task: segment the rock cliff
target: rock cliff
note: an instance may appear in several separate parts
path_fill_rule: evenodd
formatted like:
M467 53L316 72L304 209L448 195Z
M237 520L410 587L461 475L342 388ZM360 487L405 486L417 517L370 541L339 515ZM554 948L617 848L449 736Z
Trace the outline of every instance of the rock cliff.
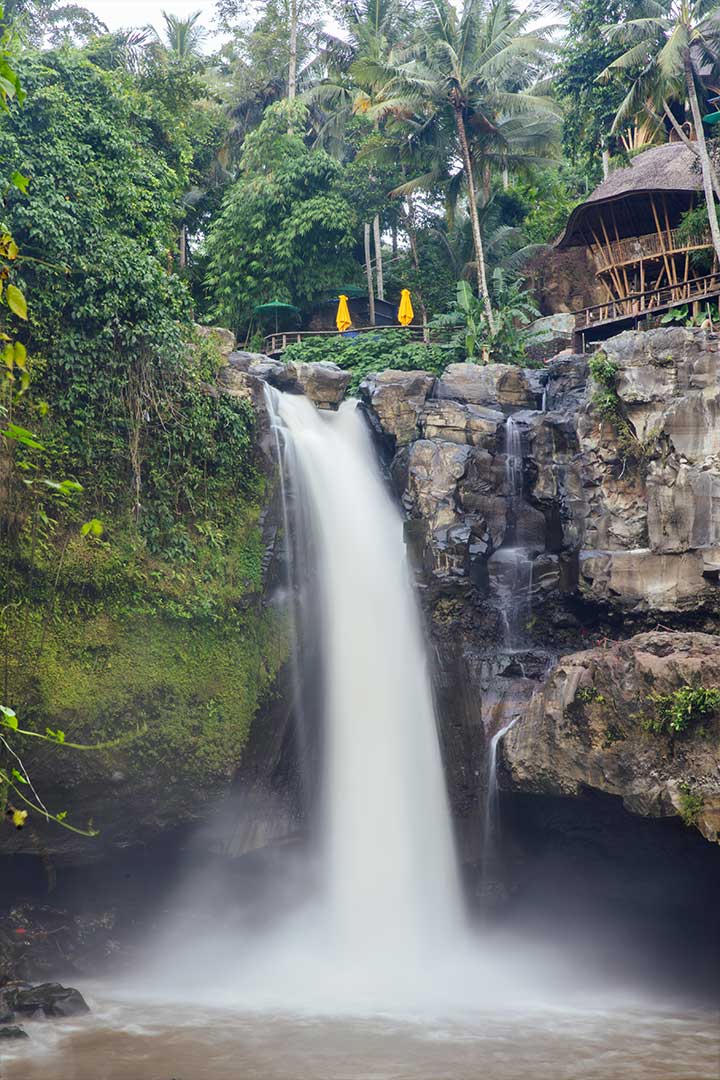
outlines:
M540 370L453 364L437 379L425 372L389 372L369 377L360 389L372 424L384 442L395 486L407 514L406 534L420 581L439 664L438 687L454 809L472 832L481 797L487 735L516 720L507 741L508 781L518 789L577 793L583 786L616 794L635 812L669 816L702 799L703 813L683 815L716 839L720 776L716 761L720 735L716 725L680 740L665 732L650 736L635 724L604 748L601 741L631 704L609 688L579 710L567 680L591 668L604 686L603 658L625 671L627 695L650 695L653 678L670 694L683 686L720 687L711 637L720 611L719 337L699 330L673 329L620 334L593 357L561 356ZM676 633L661 641L641 632L658 628ZM642 701L632 701L634 713L642 714ZM568 721L577 714L585 728Z

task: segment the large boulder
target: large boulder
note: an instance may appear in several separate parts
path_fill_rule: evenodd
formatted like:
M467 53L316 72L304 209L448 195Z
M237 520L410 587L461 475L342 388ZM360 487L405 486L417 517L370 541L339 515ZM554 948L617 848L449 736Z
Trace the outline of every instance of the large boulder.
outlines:
M319 408L328 409L336 409L343 400L352 376L337 365L328 361L320 361L308 363L287 363L259 354L235 353L230 358L230 366L236 370L245 371L249 376L263 381L283 392L303 394Z
M705 690L720 689L720 638L702 633L676 632L650 632L619 642L564 656L532 699L525 714L505 738L502 751L511 786L517 790L548 794L578 795L587 788L619 796L630 811L652 817L681 815L711 840L718 840L720 825L720 772L717 765L720 748L720 710L690 717L687 730L676 732L658 723L659 709L684 687Z
M419 422L421 436L426 439L441 439L445 441L483 447L487 449L495 449L499 430L504 427L505 417L500 411L477 405L465 404L451 400L432 400L427 401L420 415Z
M509 411L516 409L537 408L541 403L542 389L538 372L508 364L477 365L470 363L454 363L446 368L434 391L434 397Z
M423 409L436 381L432 374L422 371L409 371L387 370L381 373L370 375L360 386L361 396L372 412L381 430L389 439L394 447L402 447L418 438L420 419Z
M90 1011L86 1001L77 989L63 986L59 983L46 983L33 987L22 986L5 991L5 1000L17 1015L31 1017L41 1014L46 1017L67 1017L83 1015Z

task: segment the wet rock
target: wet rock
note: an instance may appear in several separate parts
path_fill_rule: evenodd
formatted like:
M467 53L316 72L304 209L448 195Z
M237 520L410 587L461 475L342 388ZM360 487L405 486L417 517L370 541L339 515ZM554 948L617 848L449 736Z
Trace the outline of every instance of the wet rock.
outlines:
M435 377L428 372L388 370L368 377L360 386L361 396L374 413L382 431L391 441L394 448L399 448L415 440L420 432L420 419L425 403L435 384Z
M547 367L545 390L545 407L547 411L576 409L586 392L589 374L588 358L584 356L571 354L555 357Z
M469 363L458 363L449 365L436 385L433 396L442 400L447 399L469 404L482 405L493 409L508 410L539 407L542 395L539 373L512 365L501 364L477 365Z
M317 407L325 409L336 409L343 400L352 376L350 372L343 371L339 366L328 361L320 361L309 363L296 363L287 366L295 368L296 381L300 392L310 399Z
M484 447L491 450L496 448L498 432L504 424L505 417L501 412L482 406L464 404L450 400L429 400L422 411L419 422L421 437L428 439L441 439L445 441Z
M653 715L653 695L669 693L683 686L720 687L720 639L708 634L681 632L650 632L610 645L564 656L531 700L524 716L507 735L501 749L513 789L548 794L578 795L586 787L621 797L629 811L646 816L673 816L681 812L688 792L696 798L695 824L709 840L717 840L720 823L720 774L716 765L720 743L720 715L703 718L702 731L695 729L674 737L647 730L647 717Z
M88 1006L78 989L63 986L59 983L46 983L31 988L11 990L7 994L7 1000L15 1013L32 1017L38 1013L45 1017L67 1017L86 1014L90 1011Z
M27 1033L21 1028L17 1026L2 1026L0 1029L0 1039L23 1039L29 1037Z
M351 379L351 373L344 371L333 363L326 361L307 363L293 363L285 364L280 361L266 361L260 364L251 364L250 373L259 376L279 390L287 392L303 394L319 408L336 409L343 399Z
M714 607L720 606L720 589L717 578L720 561L720 549L669 554L658 554L647 549L629 551L581 552L579 560L580 588L583 595L592 601L615 607L626 612L649 612L668 613L693 612L700 604Z

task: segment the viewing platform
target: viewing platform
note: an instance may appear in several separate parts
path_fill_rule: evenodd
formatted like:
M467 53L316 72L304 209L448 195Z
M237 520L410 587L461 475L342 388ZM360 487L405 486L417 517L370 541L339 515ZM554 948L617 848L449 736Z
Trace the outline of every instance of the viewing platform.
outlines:
M720 296L720 271L700 278L692 278L673 285L634 293L620 299L610 299L605 303L585 308L575 314L576 351L584 353L588 344L588 330L609 328L612 333L619 333L622 329L637 328L640 320L652 316L656 316L684 303L690 303L700 305L704 302L717 301ZM611 335L606 333L599 336L595 341Z

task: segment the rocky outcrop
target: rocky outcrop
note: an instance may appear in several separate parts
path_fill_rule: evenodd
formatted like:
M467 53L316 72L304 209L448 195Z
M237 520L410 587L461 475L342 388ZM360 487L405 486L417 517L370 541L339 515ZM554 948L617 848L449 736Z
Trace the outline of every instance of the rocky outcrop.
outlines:
M523 738L529 700L540 725L542 697L533 696L559 655L580 655L592 640L612 641L652 627L713 629L720 610L720 457L717 453L718 337L699 330L675 329L622 334L605 345L604 383L593 379L590 366L603 359L564 355L537 371L506 366L451 365L437 381L420 373L387 373L367 378L363 395L373 423L394 451L390 471L407 515L406 537L419 578L438 664L438 688L453 807L473 831L486 779L484 756L489 736L515 719L512 740ZM703 832L712 836L713 793L708 770L716 735L703 742L652 738L639 728L602 752L622 771L638 752L649 769L653 754L674 765L652 782L649 804L664 814L676 813L682 785L700 783L704 791ZM548 781L547 791L578 792L583 785L622 795L628 808L641 810L642 772L637 772L637 789L595 779L605 760L578 755L574 781ZM538 779L522 779L517 760L510 783L522 787ZM548 693L558 693L562 674L552 675ZM537 737L542 759L545 733Z
M720 639L706 634L654 632L563 657L531 700L523 718L504 738L502 753L514 788L545 794L579 795L585 787L621 797L626 807L634 813L656 817L681 815L712 841L720 839L720 769L717 762L720 739L720 709L696 714L687 705L687 730L674 732L661 717L683 689L705 690L720 689Z
M304 394L319 408L336 409L344 397L351 379L351 373L344 371L333 363L326 361L307 363L284 363L261 354L235 351L228 356L227 365L219 371L218 384L224 389L237 394L254 398L257 386L267 383L279 390L290 393Z
M496 408L518 409L539 407L542 394L538 373L532 370L499 363L482 366L465 363L456 363L448 366L439 380L434 397Z
M218 385L223 391L250 399L257 405L265 383L283 392L304 394L319 408L336 409L344 398L352 373L346 372L331 362L323 361L302 364L293 362L285 363L262 354L236 350L228 355L226 364L218 372Z
M372 376L361 384L360 393L375 417L383 434L391 440L393 448L402 447L418 437L419 429L419 420L426 401L435 384L435 377L427 372L388 370Z
M362 393L374 422L398 454L392 468L405 507L414 523L410 530L422 564L437 582L461 578L477 587L488 580L488 563L502 547L526 548L538 565L531 575L533 591L553 563L560 596L634 615L720 611L720 425L716 421L720 404L717 337L699 330L674 329L623 334L607 343L604 353L616 376L609 406L607 388L591 379L587 358L561 356L541 372L504 365L452 364L437 381L424 373L388 372L366 379ZM520 483L510 518L506 511L512 470ZM508 417L514 425L517 467L509 461Z

